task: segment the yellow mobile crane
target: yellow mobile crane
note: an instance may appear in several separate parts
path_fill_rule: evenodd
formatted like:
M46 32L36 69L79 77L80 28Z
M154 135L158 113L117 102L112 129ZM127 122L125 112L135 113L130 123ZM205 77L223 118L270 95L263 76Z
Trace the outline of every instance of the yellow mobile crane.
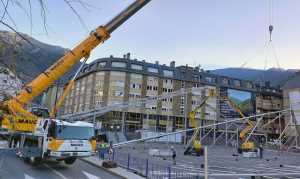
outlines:
M63 160L68 164L73 164L77 157L82 157L89 156L96 150L96 142L94 136L93 124L82 122L69 123L58 119L48 118L48 113L47 109L37 108L33 108L29 111L25 109L28 103L38 96L52 84L67 72L75 64L83 58L87 59L94 48L103 43L110 38L110 34L148 3L152 0L136 0L122 12L106 24L97 28L89 34L90 35L74 48L68 52L55 63L24 87L17 96L9 100L0 103L0 127L8 129L11 135L10 140L10 147L17 147L21 157L26 161L30 161L33 163L39 163L42 159L51 158L57 159L58 161ZM56 113L54 108L53 116Z
M239 138L240 138L242 142L241 146L238 147L238 153L251 152L252 152L256 151L256 147L254 143L254 142L247 140L249 141L245 141L248 133L253 129L254 125L252 121L248 120L247 119L247 124L246 128L243 129L239 134ZM241 118L244 118L245 116L239 107L231 100L227 97L223 98L227 101L228 101L228 104L237 112L238 112Z
M188 114L190 121L192 129L193 128L199 128L195 130L191 138L188 142L184 151L184 155L186 155L194 153L198 156L203 155L203 150L200 137L199 137L201 130L199 127L200 127L201 123L198 123L196 120L196 112L202 108L206 103L207 100L215 95L215 93L213 89L209 89L209 94L203 98L200 104L192 111Z

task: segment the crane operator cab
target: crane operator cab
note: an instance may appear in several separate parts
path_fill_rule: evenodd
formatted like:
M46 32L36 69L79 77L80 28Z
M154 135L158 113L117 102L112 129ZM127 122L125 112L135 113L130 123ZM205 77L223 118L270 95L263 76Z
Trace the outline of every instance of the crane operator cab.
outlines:
M96 141L94 129L94 125L90 123L79 121L73 123L67 122L60 120L49 120L51 121L49 126L47 139L46 143L47 145L47 149L46 156L54 158L58 160L64 160L66 164L71 164L75 162L76 158L81 157L88 157L95 154L96 150Z
M47 108L37 107L32 107L29 111L36 116L43 118L49 118L50 114L49 116L49 110Z

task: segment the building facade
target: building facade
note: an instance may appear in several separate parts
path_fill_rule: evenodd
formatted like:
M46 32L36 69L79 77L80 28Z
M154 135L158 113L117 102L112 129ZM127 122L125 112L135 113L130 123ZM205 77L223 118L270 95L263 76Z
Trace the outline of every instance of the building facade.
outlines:
M119 109L109 112L102 116L96 116L96 120L101 120L104 126L111 127L125 122L125 130L132 131L143 129L149 129L157 131L173 131L180 128L188 127L188 113L197 107L201 102L204 97L208 95L209 90L213 90L216 95L208 99L207 104L211 107L204 107L196 113L196 117L202 120L203 125L216 122L222 118L234 118L240 116L226 101L225 97L229 97L241 107L243 112L247 115L257 113L273 111L282 109L282 94L280 90L265 86L260 86L249 81L226 77L213 74L198 67L180 66L176 66L174 61L168 65L156 63L149 63L130 58L130 53L121 58L116 58L112 56L108 58L101 58L85 66L78 77L74 86L68 95L62 108L61 107L60 115L70 114L90 111L96 108L112 105L173 92L185 88L191 88L198 89L197 94L190 94L182 96L176 96L169 98L148 103L144 105L136 107L130 107L121 110ZM270 133L277 135L276 130L276 125L267 129ZM263 123L267 123L270 119L264 119Z

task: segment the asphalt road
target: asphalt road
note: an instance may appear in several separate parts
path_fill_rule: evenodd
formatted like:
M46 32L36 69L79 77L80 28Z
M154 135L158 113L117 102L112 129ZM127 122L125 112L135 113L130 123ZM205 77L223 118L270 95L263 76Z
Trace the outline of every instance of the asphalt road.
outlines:
M251 174L256 175L261 175L265 176L272 175L276 175L269 178L279 178L289 176L288 178L300 178L300 154L292 153L269 151L264 151L264 159L251 158L251 159L240 156L232 156L236 153L236 149L230 147L220 146L209 146L208 151L208 170L211 178L214 179L241 179L239 178L247 179L251 179ZM171 173L176 170L180 172L184 170L183 174L191 175L199 173L204 173L204 168L200 165L204 164L204 157L186 156L183 155L183 145L173 145L177 152L176 165L173 165L172 159L169 157L164 158L160 157L153 157L149 155L149 149L155 148L165 150L170 149L171 145L156 143L150 143L146 144L142 143L132 146L124 147L116 150L116 153L122 153L127 157L126 153L130 153L130 155L140 159L145 158L149 159L149 165L150 171L155 173L159 176L161 170L151 169L153 162L154 166L160 165L160 168L167 167L171 167ZM133 161L137 161L137 159L133 159Z
M80 160L78 160L72 165L66 165L62 162L59 163L55 162L51 162L51 161L43 163L38 166L33 166L24 162L19 158L11 151L4 152L0 150L0 179L60 179L119 179L120 177L115 176L99 168Z

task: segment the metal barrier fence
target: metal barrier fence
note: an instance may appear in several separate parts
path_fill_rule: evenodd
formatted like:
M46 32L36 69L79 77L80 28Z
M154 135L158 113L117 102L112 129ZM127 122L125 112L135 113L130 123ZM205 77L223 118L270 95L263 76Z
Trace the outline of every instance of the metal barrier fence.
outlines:
M203 177L203 172L199 171L197 172L182 168L179 169L172 165L166 165L158 164L157 161L153 161L149 159L141 158L134 156L133 156L129 153L122 153L114 151L113 154L112 159L117 162L120 167L127 169L127 170L140 175L149 179L202 179ZM109 155L106 151L103 156L99 154L100 159L109 159Z

